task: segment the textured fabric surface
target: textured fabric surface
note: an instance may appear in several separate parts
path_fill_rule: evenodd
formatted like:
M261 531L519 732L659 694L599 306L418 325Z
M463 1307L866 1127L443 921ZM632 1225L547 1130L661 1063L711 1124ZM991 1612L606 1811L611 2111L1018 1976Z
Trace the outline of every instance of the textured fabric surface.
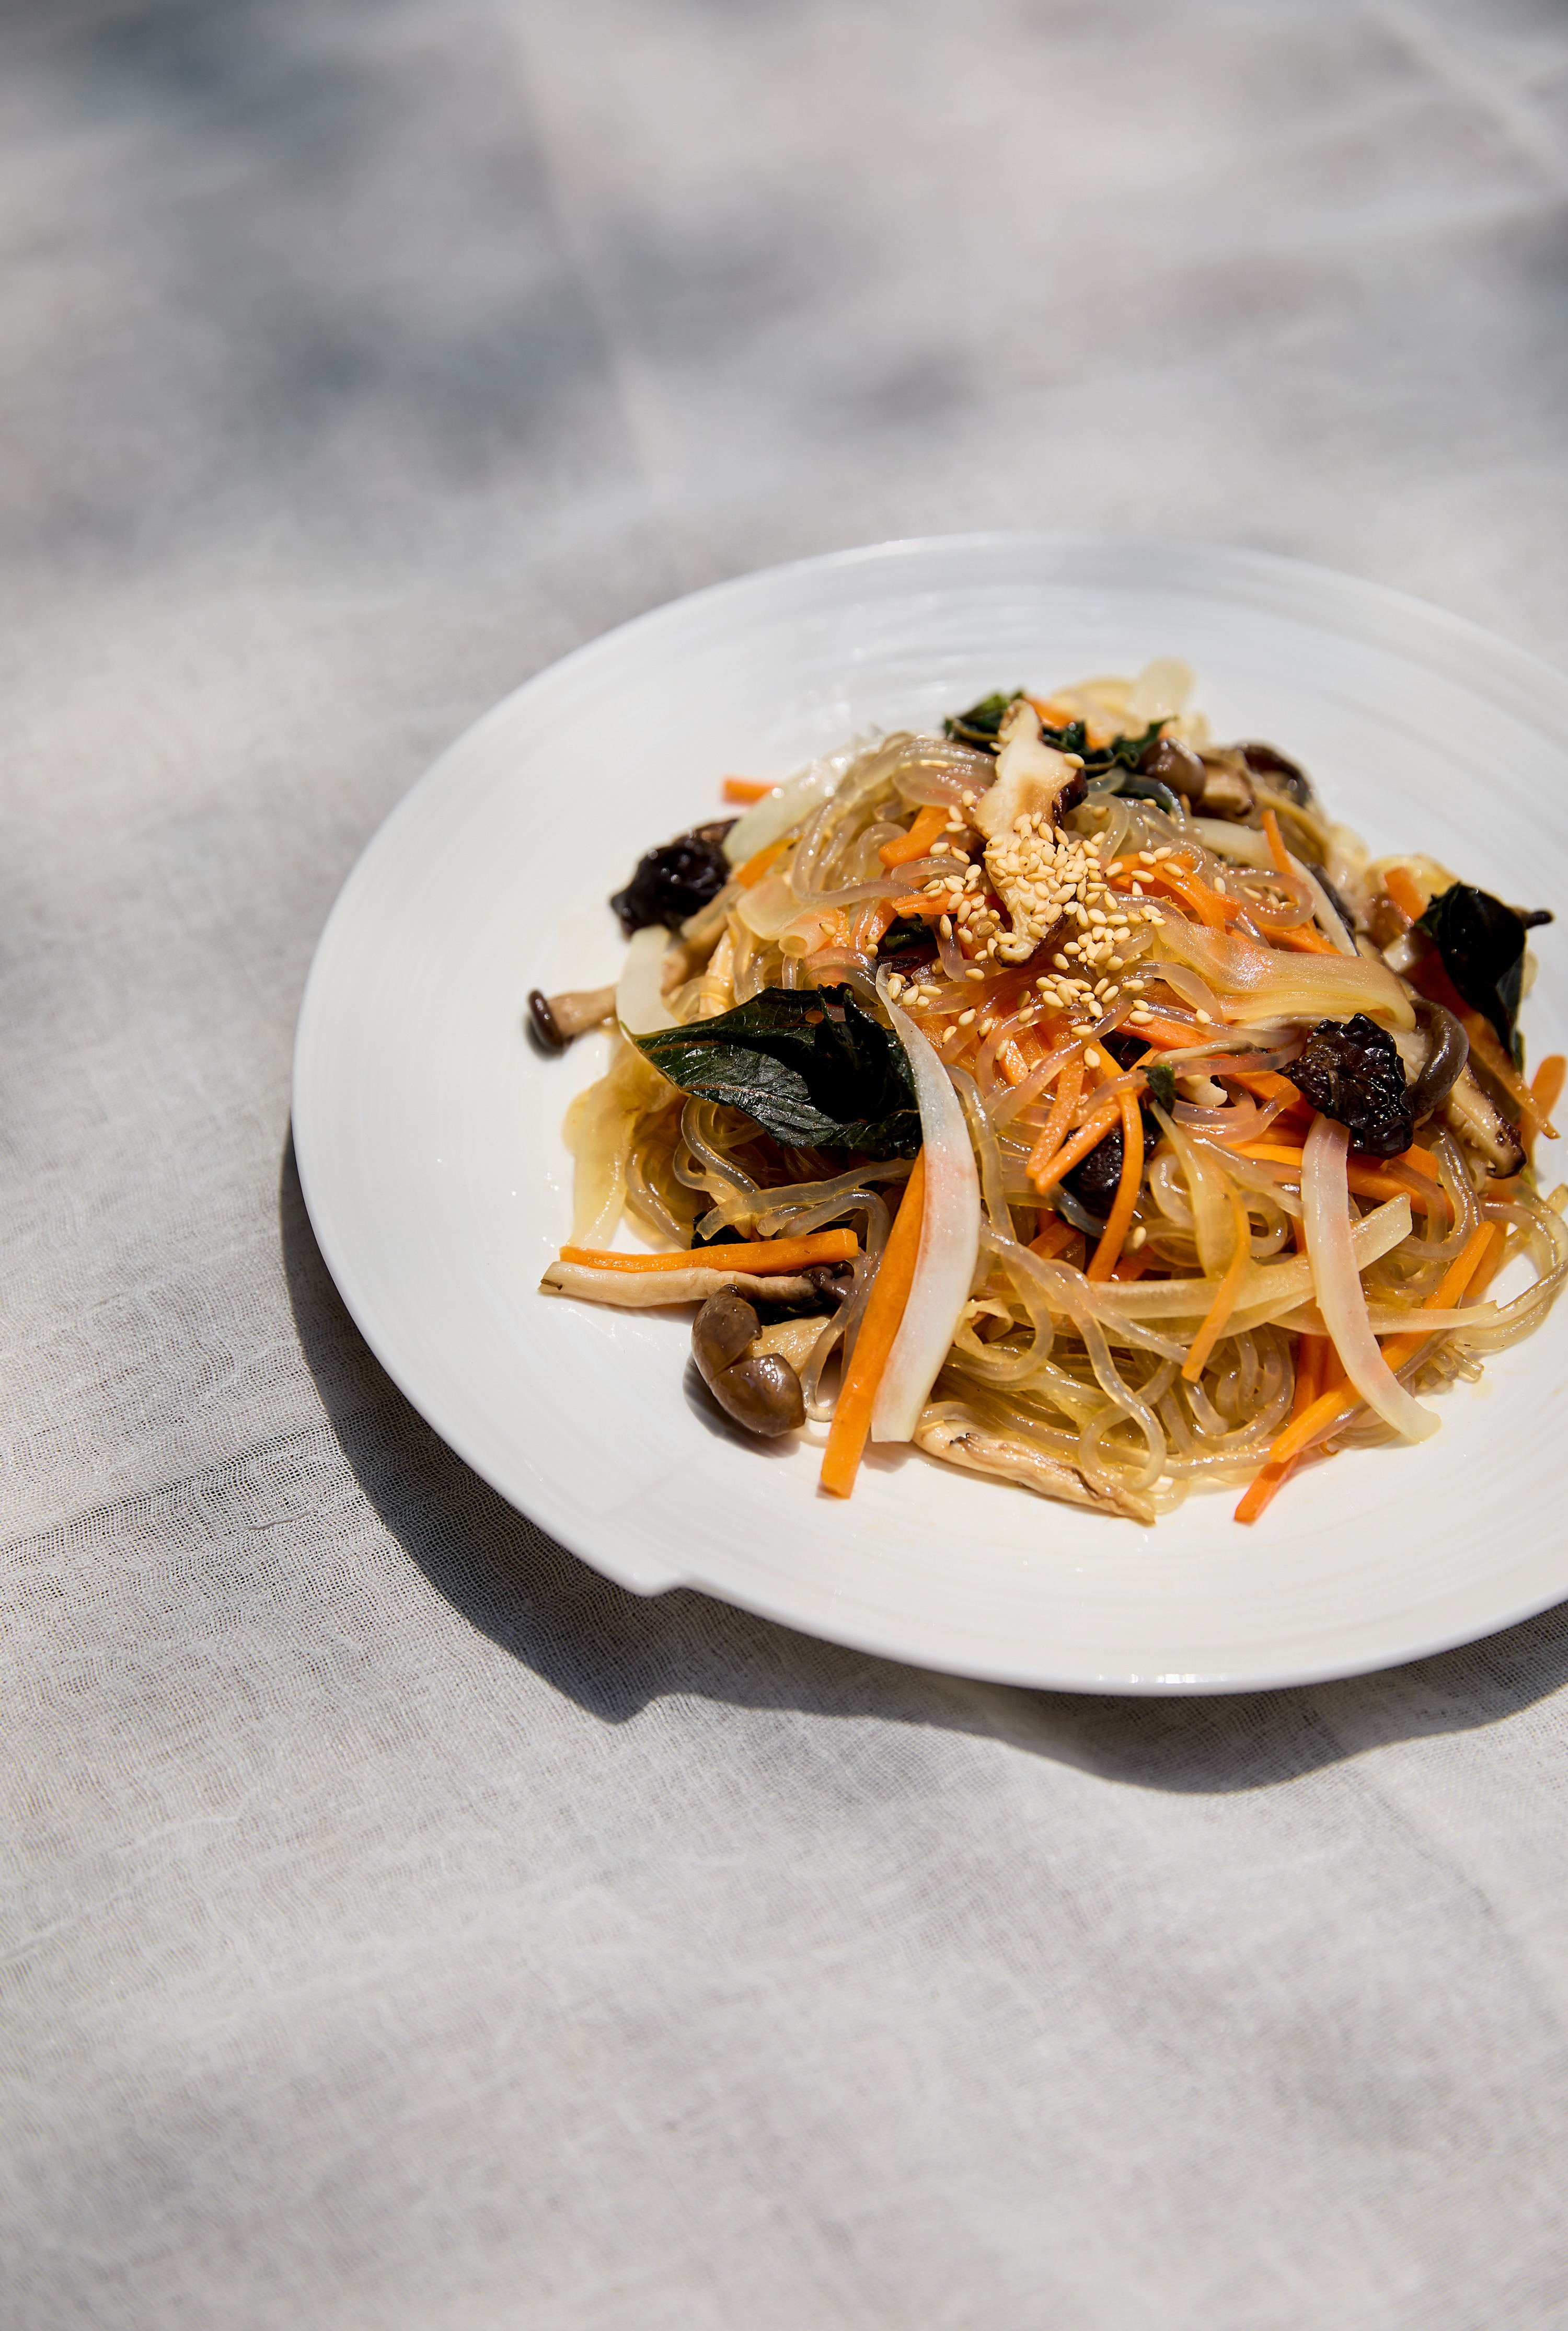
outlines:
M948 2331L1500 2331L1565 2319L1568 1629L1561 1613L1397 1674L1314 1690L1181 1705L1075 1700L946 1681L818 1646L687 1594L637 1603L553 1548L444 1451L368 1357L315 1251L287 1144L290 1032L314 938L355 854L432 755L496 697L576 642L679 590L786 556L896 533L1006 523L1128 528L1283 548L1421 591L1552 655L1563 640L1568 23L1555 0L12 0L0 13L0 1011L5 1121L4 1812L0 1821L0 2317L11 2331L722 2331L917 2325Z

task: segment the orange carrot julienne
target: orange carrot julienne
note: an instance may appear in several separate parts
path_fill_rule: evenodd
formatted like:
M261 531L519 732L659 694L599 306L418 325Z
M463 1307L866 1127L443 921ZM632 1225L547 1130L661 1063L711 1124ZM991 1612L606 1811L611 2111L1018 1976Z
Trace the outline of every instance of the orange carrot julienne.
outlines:
M1244 1273L1251 1254L1249 1213L1242 1200L1232 1191L1231 1204L1236 1232L1236 1246L1211 1307L1194 1339L1181 1371L1183 1380L1195 1384L1235 1307Z
M922 807L907 832L879 848L879 854L885 867L891 870L926 856L932 844L942 838L951 813L946 804L930 804Z
M1469 1293L1473 1300L1481 1300L1502 1262L1506 1245L1506 1230L1502 1223L1494 1222L1489 1225L1492 1234L1492 1244L1482 1256L1470 1283Z
M1331 943L1308 922L1290 928L1272 931L1268 935L1271 943L1290 951L1335 953ZM1281 835L1276 813L1270 807L1263 812L1263 829L1268 840L1275 871L1284 876L1296 873Z
M1086 1274L1092 1280L1107 1280L1113 1275L1141 1190L1144 1159L1144 1134L1142 1118L1136 1094L1126 1091L1117 1096L1124 1145L1122 1168L1114 1204Z
M1058 1184L1097 1146L1118 1119L1119 1103L1098 1103L1079 1130L1057 1150L1039 1171L1030 1166L1031 1178L1042 1194Z
M873 1281L856 1344L834 1409L820 1476L822 1487L834 1496L850 1497L869 1433L876 1394L902 1320L917 1264L923 1223L926 1159L923 1148L916 1159Z
M1271 943L1290 951L1334 954L1337 952L1330 941L1311 925L1305 923L1292 928L1274 931L1269 934Z
M946 895L931 895L917 892L899 895L891 903L897 916L934 921L948 910Z
M1532 1109L1540 1122L1542 1133L1550 1138L1557 1137L1550 1120L1551 1111L1562 1095L1568 1063L1561 1054L1548 1056L1542 1061L1529 1087Z
M722 786L722 797L727 803L750 805L761 800L778 789L775 782L753 780L736 775L726 775Z
M1080 1233L1061 1216L1054 1216L1030 1243L1030 1251L1045 1260L1056 1259Z
M1413 923L1419 920L1425 909L1419 889L1406 869L1402 866L1394 866L1386 870L1383 879L1383 890L1395 907Z
M1328 1338L1304 1335L1299 1339L1296 1378L1290 1417L1292 1422L1309 1408L1323 1390L1324 1359ZM1249 1524L1259 1518L1277 1491L1301 1462L1300 1454L1279 1460L1271 1460L1264 1464L1239 1502L1233 1516L1236 1522Z
M1142 1040L1147 1041L1152 1047L1167 1050L1191 1048L1203 1033L1202 1028L1164 1019L1155 1013L1151 1017L1139 1021L1132 1031Z
M1279 1461L1298 1452L1360 1403L1361 1396L1348 1379L1326 1393L1307 1411L1288 1425L1269 1450L1269 1462ZM1489 1244L1495 1225L1483 1223L1473 1232L1440 1285L1421 1308L1430 1310L1451 1308L1460 1301ZM1383 1342L1383 1356L1391 1370L1397 1371L1418 1354L1430 1332L1402 1331Z
M1272 808L1266 808L1262 814L1262 827L1267 839L1275 871L1283 874L1294 873L1288 852L1283 841L1277 814Z
M694 1268L712 1268L756 1273L794 1272L816 1264L851 1261L860 1251L856 1233L847 1227L788 1238L724 1244L706 1248L645 1253L564 1246L561 1261L593 1269L631 1272L667 1272Z
M733 878L741 888L750 888L765 873L786 846L786 838L782 838L764 846L734 872Z
M1062 1071L1050 1110L1028 1162L1027 1169L1031 1178L1045 1168L1065 1135L1081 1093L1084 1073L1081 1051L1067 1063Z

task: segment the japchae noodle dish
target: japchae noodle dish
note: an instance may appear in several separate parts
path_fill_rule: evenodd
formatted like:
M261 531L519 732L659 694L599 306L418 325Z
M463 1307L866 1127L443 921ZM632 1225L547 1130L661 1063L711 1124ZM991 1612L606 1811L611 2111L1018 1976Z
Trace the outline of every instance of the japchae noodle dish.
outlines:
M575 1172L574 1238L543 1280L549 1294L622 1306L691 1306L695 1365L734 1424L764 1436L818 1429L823 1489L849 1497L868 1440L895 1444L1079 1505L1150 1523L1196 1486L1240 1490L1236 1519L1253 1521L1292 1474L1343 1450L1438 1432L1433 1394L1537 1326L1568 1273L1563 1188L1544 1197L1533 1165L1564 1076L1560 1055L1527 1073L1517 1013L1534 969L1526 933L1551 915L1499 899L1418 851L1373 861L1283 749L1212 741L1182 664L1161 661L1136 677L989 697L926 732L859 740L780 785L728 778L724 795L745 811L650 849L613 903L631 942L615 987L529 999L536 1037L550 1051L606 1022L610 1065L566 1115ZM625 1215L649 1251L612 1245Z

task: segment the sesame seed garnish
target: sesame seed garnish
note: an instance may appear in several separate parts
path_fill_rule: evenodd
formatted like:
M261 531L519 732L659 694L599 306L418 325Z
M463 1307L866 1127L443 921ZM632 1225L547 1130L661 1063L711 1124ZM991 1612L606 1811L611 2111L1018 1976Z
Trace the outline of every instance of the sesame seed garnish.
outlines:
M1102 1063L1102 1055L1093 1045L1085 1048L1084 1056L1085 1065L1090 1069L1098 1069Z

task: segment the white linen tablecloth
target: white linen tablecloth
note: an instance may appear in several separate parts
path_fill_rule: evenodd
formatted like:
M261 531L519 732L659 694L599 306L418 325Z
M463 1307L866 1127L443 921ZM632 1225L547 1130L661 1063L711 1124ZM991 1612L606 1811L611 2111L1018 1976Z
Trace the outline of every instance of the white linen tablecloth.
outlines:
M5 1265L4 1813L0 1824L0 2317L11 2331L796 2331L884 2325L944 2331L1488 2331L1568 2321L1563 1615L1392 1675L1311 1690L1183 1704L1081 1700L952 1682L821 1646L684 1594L638 1603L558 1552L449 1455L375 1367L313 1248L287 1145L290 1035L314 938L354 856L432 754L499 695L576 642L680 590L790 555L895 534L998 525L1118 528L1278 547L1411 588L1559 655L1568 608L1563 361L1568 336L1568 19L1546 0L14 0L0 20L0 745Z

